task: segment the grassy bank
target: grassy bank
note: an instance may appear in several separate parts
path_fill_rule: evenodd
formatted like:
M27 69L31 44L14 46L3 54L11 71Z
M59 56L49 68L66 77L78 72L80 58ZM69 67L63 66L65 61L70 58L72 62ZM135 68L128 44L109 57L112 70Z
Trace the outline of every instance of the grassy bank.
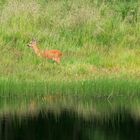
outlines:
M46 92L46 85L49 86L49 92L57 90L61 92L64 91L67 93L66 88L71 89L71 93L88 91L96 93L102 92L106 94L114 92L115 93L122 91L126 93L138 93L140 74L140 51L139 47L140 41L140 10L139 6L140 2L137 0L108 0L104 1L92 0L70 0L72 1L64 0L27 0L23 1L15 0L2 0L0 3L0 51L1 49L0 58L0 78L1 94L5 92L21 93L22 92L26 93L31 91L36 93L36 90L42 90L42 94ZM58 49L62 51L64 55L61 64L58 65L50 61L39 58L34 54L32 50L27 47L27 43L33 38L37 38L40 49ZM80 91L84 88L81 85L82 81L87 81L84 91ZM91 85L97 83L96 87Z

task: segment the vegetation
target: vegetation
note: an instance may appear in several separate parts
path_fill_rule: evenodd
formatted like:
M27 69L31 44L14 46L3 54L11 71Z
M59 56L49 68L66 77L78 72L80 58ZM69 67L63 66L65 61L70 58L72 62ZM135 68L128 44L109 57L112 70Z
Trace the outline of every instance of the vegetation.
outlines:
M139 92L140 76L140 51L139 47L140 41L140 21L139 14L140 16L139 0L70 0L72 1L64 0L27 0L23 1L17 0L1 0L0 5L0 51L1 49L0 58L0 92L1 96L14 94L14 95L18 95L18 93L26 94L31 92L35 94L39 92L41 94L46 93L46 91L54 93L54 91L58 93L64 92L69 93L89 92L91 93L112 95L113 93L118 94L122 94L126 93L128 95ZM58 49L62 51L64 55L61 64L57 64L53 62L37 57L31 49L27 47L28 42L33 38L37 38L39 49ZM82 86L84 82L86 86Z
M124 98L124 95L128 97L138 96L139 95L140 87L140 82L139 80L113 79L105 78L101 79L97 78L99 79L90 80L72 81L68 82L62 81L51 81L45 82L39 81L41 82L35 81L30 81L32 82L27 81L13 80L5 80L1 81L0 86L0 96L3 97L23 97L21 96L30 97L41 97L44 95L65 95L78 96L80 95L81 97L90 96L102 98L106 99L108 98L112 98L112 96L119 97L123 96Z

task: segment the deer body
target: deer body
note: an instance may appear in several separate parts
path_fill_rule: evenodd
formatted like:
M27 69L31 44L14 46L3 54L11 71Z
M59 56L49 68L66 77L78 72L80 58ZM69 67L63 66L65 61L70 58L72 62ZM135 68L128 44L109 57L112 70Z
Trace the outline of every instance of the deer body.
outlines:
M62 52L58 50L49 50L41 51L37 46L37 45L36 41L33 41L29 44L27 45L32 48L33 48L34 51L37 56L45 58L50 59L56 62L56 63L60 63L62 55Z

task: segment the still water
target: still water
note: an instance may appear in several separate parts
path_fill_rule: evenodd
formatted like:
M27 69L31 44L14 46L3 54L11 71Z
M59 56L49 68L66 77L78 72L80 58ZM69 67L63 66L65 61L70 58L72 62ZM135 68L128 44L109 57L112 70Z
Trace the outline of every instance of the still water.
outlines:
M140 140L140 103L138 99L134 99L120 98L108 100L100 99L75 97L71 98L63 98L52 96L47 96L40 99L22 99L18 99L17 102L13 99L7 99L1 100L0 109L0 140Z

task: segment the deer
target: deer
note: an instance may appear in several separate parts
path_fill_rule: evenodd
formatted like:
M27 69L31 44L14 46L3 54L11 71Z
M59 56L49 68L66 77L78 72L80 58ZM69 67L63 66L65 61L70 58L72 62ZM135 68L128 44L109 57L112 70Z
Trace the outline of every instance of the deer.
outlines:
M40 50L40 49L39 47L38 49L37 42L34 38L27 46L33 49L35 53L38 57L40 57L52 60L57 63L59 64L61 60L62 54L63 53L59 50L43 50L45 51Z

